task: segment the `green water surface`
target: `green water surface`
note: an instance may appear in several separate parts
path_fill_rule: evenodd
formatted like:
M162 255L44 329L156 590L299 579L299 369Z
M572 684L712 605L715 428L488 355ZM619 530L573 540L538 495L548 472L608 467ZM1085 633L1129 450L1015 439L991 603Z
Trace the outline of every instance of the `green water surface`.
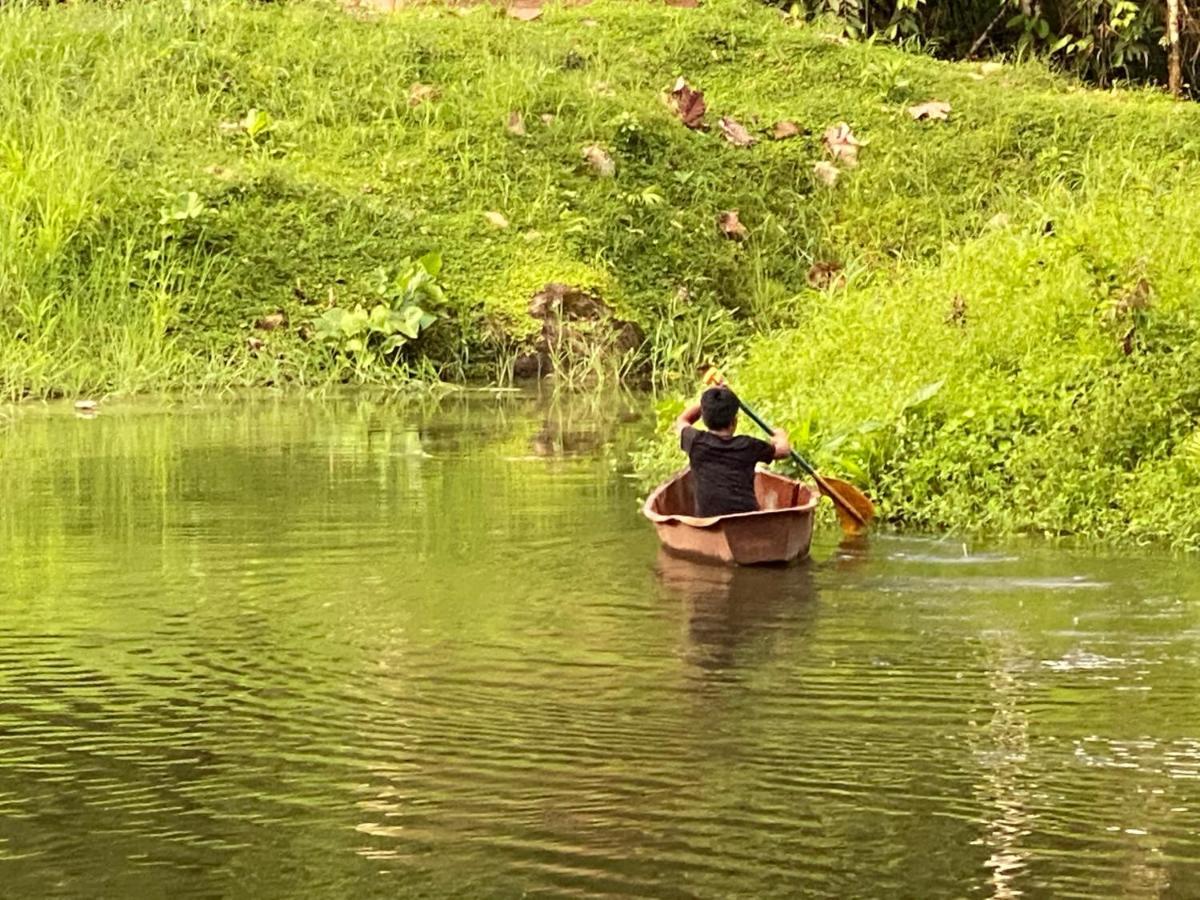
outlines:
M723 570L662 557L626 472L626 452L648 425L633 403L469 394L417 401L377 398L109 404L93 419L64 408L25 408L0 420L0 893L7 897L1126 897L1200 897L1200 564L1196 560L880 535L853 547L821 534L810 564L780 570Z

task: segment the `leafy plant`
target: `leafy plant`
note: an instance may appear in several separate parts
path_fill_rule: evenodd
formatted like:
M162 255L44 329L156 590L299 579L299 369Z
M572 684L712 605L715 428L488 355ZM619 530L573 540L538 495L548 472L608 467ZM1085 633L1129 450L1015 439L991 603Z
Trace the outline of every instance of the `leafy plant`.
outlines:
M239 123L242 131L252 145L257 145L269 135L273 128L273 120L267 111L256 108L250 108Z
M439 254L428 254L415 262L404 261L395 277L389 279L383 269L376 272L375 292L382 299L368 309L359 303L349 310L336 306L329 308L313 322L313 332L316 339L341 357L352 361L359 372L398 361L400 351L435 323L438 317L423 306L442 302L443 294L436 281L443 265Z

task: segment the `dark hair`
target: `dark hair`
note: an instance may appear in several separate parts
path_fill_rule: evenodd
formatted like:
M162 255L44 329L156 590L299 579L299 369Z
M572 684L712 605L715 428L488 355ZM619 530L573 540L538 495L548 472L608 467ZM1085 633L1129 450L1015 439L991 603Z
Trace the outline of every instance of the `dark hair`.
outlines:
M711 388L703 392L701 399L701 410L704 423L709 430L722 430L732 425L739 409L738 399L732 390L724 386Z

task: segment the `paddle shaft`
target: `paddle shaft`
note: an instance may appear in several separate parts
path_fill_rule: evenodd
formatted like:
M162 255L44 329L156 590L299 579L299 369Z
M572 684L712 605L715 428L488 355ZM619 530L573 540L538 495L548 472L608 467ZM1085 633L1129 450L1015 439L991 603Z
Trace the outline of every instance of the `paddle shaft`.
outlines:
M866 523L860 513L855 509L827 482L816 471L798 452L793 449L790 454L791 459L805 472L816 481L820 489L824 493L859 525L865 527ZM775 430L760 417L739 398L739 408L766 433L771 436Z

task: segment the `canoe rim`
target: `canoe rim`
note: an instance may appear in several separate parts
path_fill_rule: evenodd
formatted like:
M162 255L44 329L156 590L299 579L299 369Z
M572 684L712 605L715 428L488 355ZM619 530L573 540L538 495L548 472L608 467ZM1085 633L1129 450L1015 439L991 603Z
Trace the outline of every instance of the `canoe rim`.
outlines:
M800 496L806 498L801 504L776 509L762 510L711 517L699 517L687 515L658 513L655 509L658 499L677 482L690 474L690 468L685 468L656 488L646 500L642 510L647 519L657 524L678 523L698 528L709 528L728 521L804 513L810 513L819 505L821 494L810 485L761 469L756 472L756 479L765 479L797 486L800 490Z

